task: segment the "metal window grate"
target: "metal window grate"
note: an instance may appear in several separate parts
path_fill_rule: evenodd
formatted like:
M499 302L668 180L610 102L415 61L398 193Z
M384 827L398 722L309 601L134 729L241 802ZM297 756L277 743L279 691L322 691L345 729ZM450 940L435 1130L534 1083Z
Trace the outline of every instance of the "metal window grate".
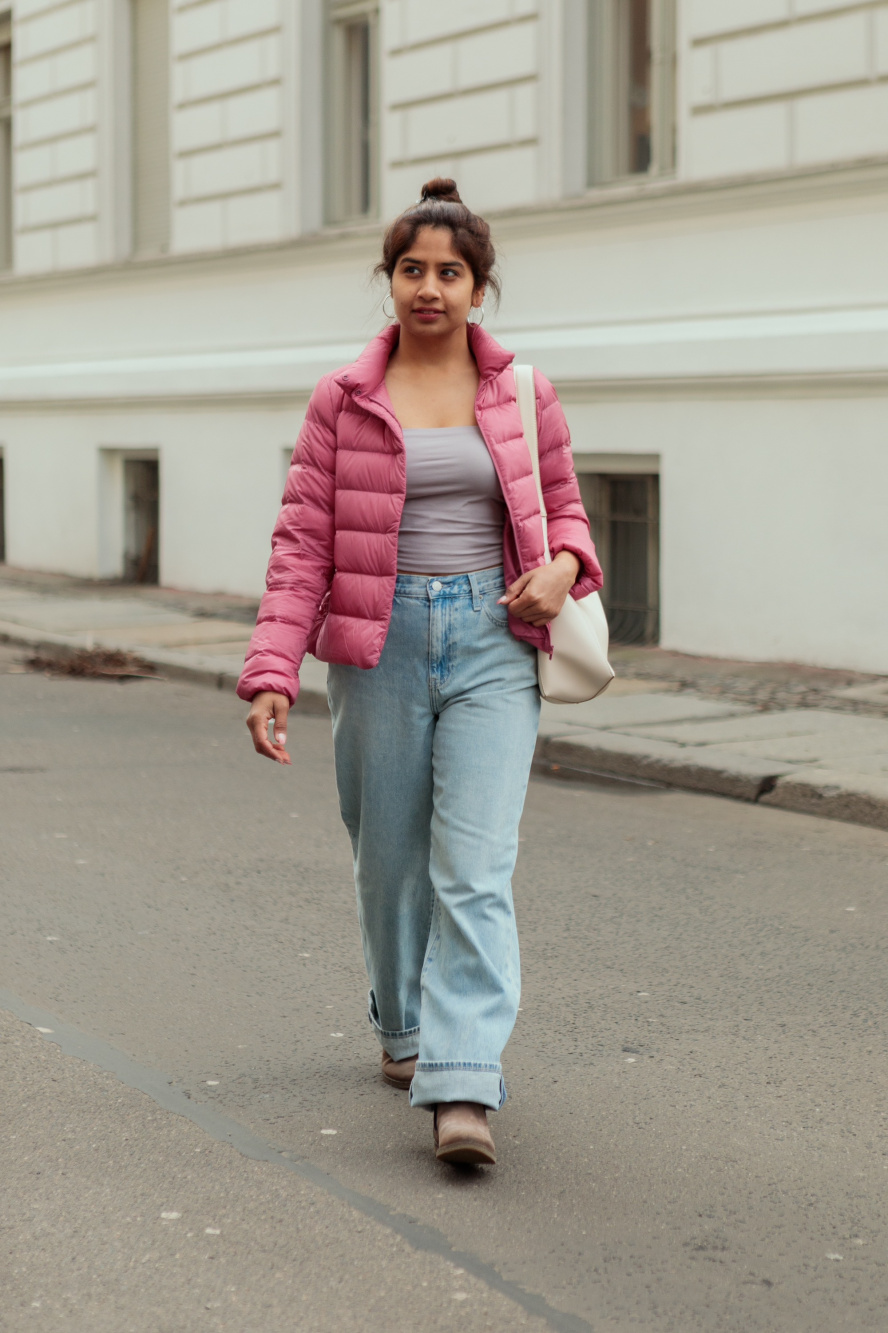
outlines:
M124 463L125 513L125 539L124 578L126 582L157 584L159 579L159 462L151 459L127 459Z
M653 475L581 474L579 478L582 496L605 577L602 599L607 610L611 636L614 642L629 644L655 644L659 637L659 476Z

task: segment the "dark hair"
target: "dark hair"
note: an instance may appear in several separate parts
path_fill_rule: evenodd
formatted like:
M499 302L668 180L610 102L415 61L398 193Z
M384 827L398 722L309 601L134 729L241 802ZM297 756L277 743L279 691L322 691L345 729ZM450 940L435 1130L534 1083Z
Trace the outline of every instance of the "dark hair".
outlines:
M489 225L462 202L454 180L447 178L434 178L422 187L420 201L406 210L390 224L384 236L382 258L373 271L378 275L385 275L391 280L398 260L413 244L419 231L426 227L446 229L451 232L455 249L472 269L476 288L486 286L499 302L501 290L500 282L495 270L496 256Z

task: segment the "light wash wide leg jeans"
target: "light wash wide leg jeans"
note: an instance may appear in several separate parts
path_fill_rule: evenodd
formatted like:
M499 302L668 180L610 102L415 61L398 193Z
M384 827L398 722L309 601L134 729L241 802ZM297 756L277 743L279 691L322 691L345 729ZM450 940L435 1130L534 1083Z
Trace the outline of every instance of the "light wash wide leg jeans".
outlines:
M419 1055L409 1100L415 1106L465 1100L498 1109L506 1098L500 1057L515 1023L520 991L520 963L511 887L518 844L518 830L533 756L540 711L535 649L512 636L505 608L496 604L504 589L502 569L439 577L398 574L391 623L379 665L370 670L332 664L328 678L340 806L352 842L360 925L370 985L369 1016L382 1047L396 1060Z

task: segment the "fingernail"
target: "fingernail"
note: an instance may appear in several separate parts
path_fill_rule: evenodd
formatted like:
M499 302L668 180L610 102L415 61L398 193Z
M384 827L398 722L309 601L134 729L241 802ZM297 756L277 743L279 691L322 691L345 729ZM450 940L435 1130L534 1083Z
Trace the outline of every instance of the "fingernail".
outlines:
M286 733L282 732L277 733L277 743L282 746L286 744Z
M499 599L498 600L497 604L502 604L506 603L508 597L504 596Z

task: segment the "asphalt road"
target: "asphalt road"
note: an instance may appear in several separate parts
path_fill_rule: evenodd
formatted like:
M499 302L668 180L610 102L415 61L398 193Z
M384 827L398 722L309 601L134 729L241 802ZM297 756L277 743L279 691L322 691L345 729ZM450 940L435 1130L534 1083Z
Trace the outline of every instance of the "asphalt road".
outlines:
M382 1083L368 1023L348 846L336 809L328 721L304 715L291 721L292 770L261 762L251 753L239 702L209 689L170 682L102 683L6 673L19 654L0 648L0 817L3 821L0 1062L0 1328L111 1333L222 1329L253 1333L299 1330L502 1329L827 1333L888 1328L885 960L888 835L878 831L655 788L531 782L515 889L525 968L522 1012L505 1060L510 1102L492 1121L501 1161L494 1170L439 1167L431 1152L431 1119Z

